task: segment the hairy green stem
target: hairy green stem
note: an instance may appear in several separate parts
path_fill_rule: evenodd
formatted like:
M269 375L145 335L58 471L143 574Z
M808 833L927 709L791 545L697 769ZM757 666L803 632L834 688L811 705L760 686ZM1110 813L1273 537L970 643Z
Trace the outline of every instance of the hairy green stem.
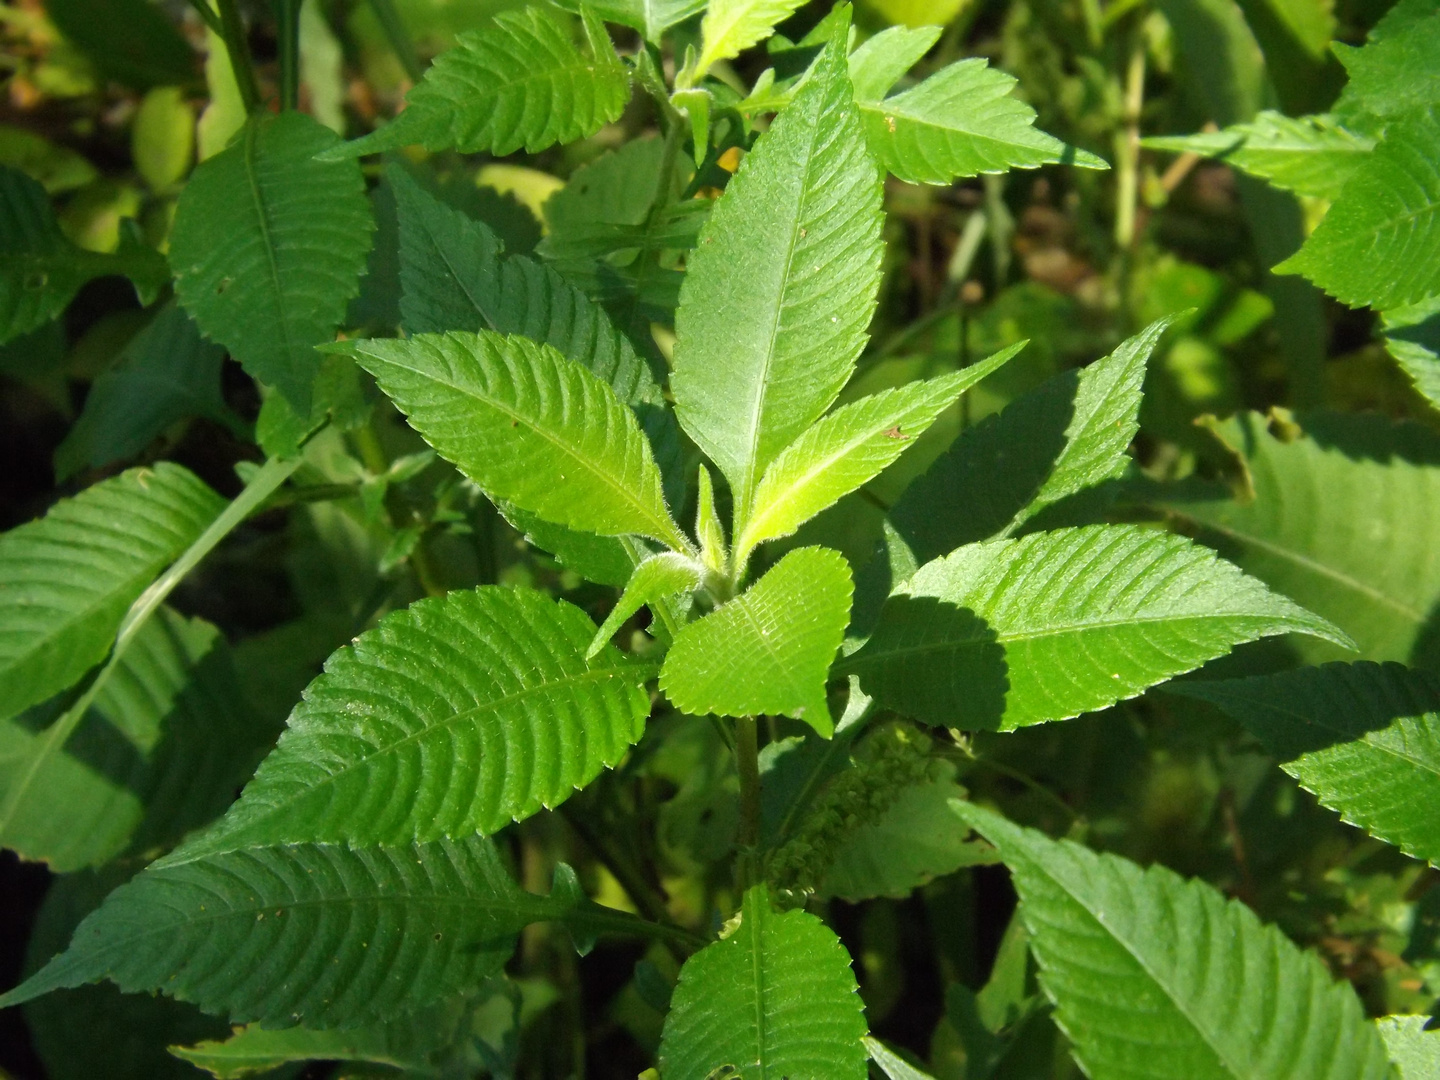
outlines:
M117 668L135 637L178 584L221 540L259 508L299 466L300 458L287 460L271 459L254 474L243 490L172 565L134 601L122 622L107 661L63 715L45 730L41 745L0 810L0 823L8 822L42 770L42 765L63 748Z
M425 72L412 39L392 0L370 0L370 4L395 55L412 83L419 82Z
M280 96L281 108L285 110L296 110L299 104L300 65L299 32L300 0L275 0L280 76Z
M238 90L247 113L254 113L261 106L261 97L248 45L246 32L238 7L237 0L217 0L222 39L225 44Z

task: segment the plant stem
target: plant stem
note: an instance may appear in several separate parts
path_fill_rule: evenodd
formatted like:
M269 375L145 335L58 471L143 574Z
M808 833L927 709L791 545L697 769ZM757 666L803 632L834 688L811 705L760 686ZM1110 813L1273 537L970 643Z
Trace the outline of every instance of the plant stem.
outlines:
M370 4L393 51L412 83L418 83L423 76L424 69L412 40L392 0L370 0Z
M108 660L71 705L44 733L42 744L11 791L0 814L0 823L9 820L41 772L43 764L60 751L121 663L129 646L150 618L179 583L222 539L260 507L301 464L299 456L289 460L270 459L251 479L243 490L173 564L133 602L121 624Z
M217 0L222 38L225 43L237 87L247 113L254 113L261 106L261 97L247 41L246 31L237 6L237 0Z
M739 883L742 890L755 883L755 851L759 843L761 807L758 761L758 731L756 718L752 716L738 718L735 725L735 758L740 784L740 817L736 841L741 856L738 868Z
M1124 86L1123 127L1116 137L1117 177L1117 199L1114 238L1124 258L1134 244L1139 174L1140 126L1146 67L1146 45L1143 35L1137 31L1126 69Z
M194 9L206 26L218 36L223 37L223 26L215 12L205 0L189 0L190 6Z
M655 923L671 924L664 898L646 879L638 867L616 850L603 833L592 826L583 810L566 802L561 812L566 821L621 885L645 918Z
M300 76L299 31L300 0L275 0L280 74L280 103L283 110L294 110L298 108Z

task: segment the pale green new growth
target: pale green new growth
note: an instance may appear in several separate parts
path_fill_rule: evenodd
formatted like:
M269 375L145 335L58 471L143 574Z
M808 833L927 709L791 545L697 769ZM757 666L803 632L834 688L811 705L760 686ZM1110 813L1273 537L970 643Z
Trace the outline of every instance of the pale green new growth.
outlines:
M706 567L688 556L673 552L665 552L650 556L635 569L620 599L590 643L586 655L587 660L599 653L624 622L645 605L679 594L692 592L700 587L706 575Z
M791 534L806 521L873 478L902 454L960 394L1002 365L1023 348L1023 342L971 367L940 377L888 390L849 404L822 418L772 461L756 490L753 509L736 544L735 562L742 567L757 544Z
M178 299L208 337L225 346L252 376L279 389L302 418L311 415L311 385L322 361L313 347L331 341L354 295L371 245L372 217L358 163L317 161L315 155L338 144L338 136L311 118L296 112L252 117L229 148L198 166L177 204L170 253Z
M509 823L560 803L620 758L642 735L650 704L642 686L654 669L623 660L613 649L586 659L595 626L579 609L533 591L485 587L413 603L332 656L290 718L287 730L237 802L216 825L163 860L173 866L244 847L301 842L387 844L493 834Z
M777 25L800 7L805 0L709 0L701 27L702 42L697 68L691 80L692 85L705 75L716 62L732 58L771 35Z
M1365 663L1336 663L1243 680L1177 683L1170 691L1212 702L1240 721L1279 759L1283 768L1343 818L1418 858L1440 864L1440 678L1396 664Z
M407 97L406 108L391 123L364 137L336 148L329 156L356 157L419 143L431 152L452 149L464 154L486 152L499 157L523 149L532 153L558 143L569 143L593 134L619 117L630 97L630 78L599 20L586 11L583 18L591 55L585 55L573 44L571 27L541 6L496 14L491 25L461 34L454 48L443 53Z
M1390 1072L1384 1046L1349 985L1336 983L1315 954L1301 951L1275 927L1263 925L1250 909L1199 881L1186 881L1160 865L1146 869L1116 856L1098 854L1070 841L1054 841L970 803L954 802L954 812L996 846L1011 871L1044 990L1056 1006L1055 1018L1087 1075L1097 1080L1268 1080L1283 1076L1314 1080L1388 1080Z
M804 89L755 146L718 202L691 257L676 317L677 336L672 383L680 423L731 483L737 523L745 522L755 487L768 464L827 410L847 381L864 346L880 280L882 192L879 175L865 148L840 46L832 43L823 53Z
M493 498L506 499L550 522L604 535L641 534L685 550L689 545L666 509L660 476L649 443L632 413L597 376L552 348L524 338L487 332L423 334L404 340L372 340L340 343L330 348L353 355L440 455L453 462Z
M861 1041L868 1029L849 958L839 940L817 917L802 911L774 912L763 884L746 892L739 924L730 935L691 957L681 970L662 1035L659 1060L665 1080L711 1080L723 1066L730 1066L738 1080L776 1080L786 1076L801 1080L865 1080L867 1053Z
M511 881L490 841L473 835L463 840L362 848L322 844L284 844L233 851L176 866L150 868L114 892L78 927L70 949L0 1000L0 1007L18 1004L50 991L109 978L126 992L160 991L236 1022L258 1021L272 1026L349 1027L386 1019L474 989L499 970L513 950L513 935L532 922L566 917L582 901L557 887L548 898L522 891Z
M104 255L78 247L62 233L44 188L32 178L9 167L0 166L0 344L39 328L62 313L82 286L94 278L120 273L130 278L146 303L169 281L169 270L163 257L124 234L119 252Z
M941 37L943 29L937 26L906 27L892 26L865 40L849 57L849 69L856 100L862 102L880 100L917 63L923 58Z
M1333 200L1338 198L1348 178L1363 165L1375 144L1374 139L1348 131L1331 116L1289 117L1267 109L1251 120L1219 131L1183 136L1154 137L1143 140L1143 145L1153 149L1196 154L1217 159L1297 194Z
M1397 1080L1440 1080L1440 1033L1425 1030L1429 1017L1413 1015L1380 1017L1375 1022L1397 1073Z
M916 87L889 98L862 99L860 105L868 143L882 165L902 181L948 185L956 178L1066 161L1088 168L1107 168L1106 163L1094 155L1074 149L1033 127L1036 112L1010 93L1016 84L1014 77L989 67L984 59L969 59L947 66Z
M1389 127L1379 143L1345 184L1340 196L1298 253L1275 267L1277 273L1302 273L1335 297L1352 306L1369 305L1380 310L1418 303L1440 293L1440 108L1404 116Z
M187 469L162 462L152 468L133 469L57 504L45 517L0 535L0 702L0 719L9 717L64 690L105 657L127 609L151 581L199 536L225 505L223 501Z
M707 0L594 0L588 3L589 9L604 20L629 26L641 32L647 41L659 44L665 31L704 10ZM570 0L562 0L562 6L578 9L580 3Z
M824 687L848 622L853 587L848 564L840 554L825 548L809 547L791 551L743 594L681 629L664 661L659 686L679 710L696 715L748 716L761 714L788 715L805 721L826 738L834 731Z
M715 504L713 482L708 466L701 462L698 471L697 513L695 531L701 546L701 557L706 567L715 573L724 573L727 561L725 535Z
M924 566L886 602L873 635L837 670L859 675L863 689L886 706L931 724L969 729L1008 729L1077 716L1134 696L1146 688L1194 668L1244 642L1286 632L1308 633L1342 645L1349 643L1343 633L1183 537L1135 526L1088 526L970 545Z

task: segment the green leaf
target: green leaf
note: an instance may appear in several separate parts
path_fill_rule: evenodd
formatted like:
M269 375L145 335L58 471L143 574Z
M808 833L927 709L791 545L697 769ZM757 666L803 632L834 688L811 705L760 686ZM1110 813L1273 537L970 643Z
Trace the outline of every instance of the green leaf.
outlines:
M849 57L849 69L856 99L860 102L881 100L905 74L928 53L942 35L943 27L926 25L917 27L892 26L866 40Z
M150 297L169 281L169 270L164 257L144 245L123 240L120 249L112 255L85 250L69 241L61 231L43 186L17 170L0 166L0 342L6 342L40 328L62 313L82 286L93 279L110 275L122 275L131 279L141 297Z
M245 704L226 645L215 626L164 609L141 629L89 711L58 754L47 742L47 727L58 710L43 705L0 724L0 845L62 873L104 863L125 851L144 852L169 848L190 830L209 823L231 803L235 789L246 780L276 731L257 721Z
M695 78L691 80L692 85L717 62L733 58L771 35L778 24L790 16L803 4L804 0L709 0L701 26L702 41Z
M1440 657L1424 631L1440 598L1440 566L1433 557L1433 522L1440 519L1440 439L1418 425L1395 423L1377 415L1351 416L1316 414L1300 417L1300 433L1278 425L1274 433L1258 414L1243 414L1214 426L1215 433L1241 457L1246 483L1238 500L1170 500L1164 507L1200 528L1200 538L1214 544L1249 573L1340 627L1357 642L1361 659L1402 661L1417 667L1437 667ZM1318 642L1295 642L1309 663L1345 655Z
M1094 1079L1260 1080L1302 1076L1310 1080L1385 1080L1390 1074L1384 1046L1349 985L1336 982L1315 954L1301 951L1274 927L1263 925L1250 909L1199 881L1186 881L1161 865L1146 869L1116 856L1097 854L1071 841L1054 841L972 804L955 802L955 813L998 847L1012 874L1045 992L1056 1004L1056 1019L1083 1071Z
M101 374L90 387L81 415L55 452L57 478L64 479L84 468L97 468L135 457L170 426L189 417L205 417L234 428L241 423L222 400L220 375L225 350L204 341L193 321L176 305L168 303L124 349L115 367Z
M252 376L279 389L301 417L311 415L311 384L321 365L313 346L332 340L352 296L356 296L370 246L373 220L358 163L317 161L314 155L337 144L337 135L302 113L253 116L229 147L198 166L180 196L170 242L179 300L207 336L225 346Z
M827 410L849 377L865 343L880 280L882 191L879 176L865 149L840 47L833 43L824 51L804 89L757 143L717 204L691 257L676 317L677 337L672 385L681 425L730 481L738 523L745 522L755 486L769 463Z
M463 1002L448 1002L438 1007L424 1010L390 1022L358 1028L321 1030L299 1027L272 1029L252 1024L234 1031L228 1039L204 1041L192 1046L172 1046L169 1052L222 1080L232 1080L276 1069L291 1062L314 1061L363 1062L391 1066L413 1076L439 1075L433 1059L451 1042L460 1037L459 1024L469 1018Z
M682 593L689 593L701 587L706 575L706 568L688 556L673 552L665 552L650 556L636 568L630 578L618 603L595 635L586 652L587 660L598 654L623 623L645 605Z
M279 845L238 850L174 866L153 866L116 891L78 927L69 949L24 983L0 997L0 1007L16 1005L57 989L110 979L126 992L159 991L240 1023L256 1021L272 1026L351 1027L388 1019L470 990L499 970L512 951L514 934L531 922L565 917L575 904L557 888L548 898L522 891L511 881L490 841L471 835L463 840L364 848L319 844Z
M0 535L0 692L0 717L9 717L64 690L105 657L126 610L152 580L199 536L224 506L224 502L190 472L170 463L131 470L57 504L45 517Z
M1175 684L1172 692L1214 703L1246 726L1302 785L1349 822L1398 847L1415 858L1440 863L1440 678L1393 663L1366 663L1334 663L1267 676L1215 682L1193 681Z
M605 535L640 534L684 550L688 544L666 510L661 478L649 444L632 413L597 376L547 345L487 331L479 333L422 334L405 340L371 340L338 343L327 350L353 355L440 455L453 462L493 498L507 500L553 523Z
M407 97L406 107L389 125L331 151L330 157L354 157L419 144L432 152L453 149L466 154L487 152L499 158L523 149L530 153L587 137L619 118L630 97L630 78L600 21L588 12L583 17L591 55L582 52L574 45L572 24L541 7L531 6L498 13L489 26L458 35L455 47L441 54Z
M166 1052L169 1043L222 1038L229 1032L226 1023L180 1001L148 995L122 994L114 985L103 984L62 991L28 1003L23 1009L25 1025L49 1080L92 1080L101 1076L118 1080L203 1080L203 1075ZM26 949L24 974L31 974L66 946L79 922L101 904L111 890L132 875L135 868L113 863L102 870L63 874L50 882Z
M642 541L632 536L603 536L568 528L545 521L511 503L501 502L498 507L504 519L525 536L528 543L553 555L560 564L592 582L623 588L629 580L635 568L651 554L651 549Z
M1276 273L1301 273L1335 297L1352 306L1369 305L1382 310L1417 303L1440 293L1440 110L1411 114L1394 124L1345 184L1340 196L1298 253L1274 268Z
M1357 48L1338 42L1332 47L1347 71L1349 80L1336 107L1342 115L1391 120L1440 103L1440 15L1431 8L1427 15L1402 25L1390 24L1378 38L1373 34L1367 46Z
M940 377L887 390L852 402L825 416L777 456L767 468L756 490L752 512L736 545L736 563L741 566L759 543L791 534L805 522L870 480L896 460L963 392L1009 360L1023 345L1014 346L974 366Z
M853 587L848 563L835 551L809 546L789 552L743 594L681 629L665 659L659 686L679 710L696 715L748 716L766 714L801 718L827 738L834 728L826 701L825 684L848 620Z
M728 937L693 955L682 968L665 1022L660 1049L660 1066L666 1080L708 1080L726 1065L742 1080L788 1077L833 1080L865 1080L867 1053L861 1041L868 1031L850 960L838 938L817 918L799 909L776 914L762 885L745 893L739 924Z
M162 9L146 0L48 0L46 14L63 36L81 50L103 74L137 89L194 82L198 73L195 52Z
M1147 361L1173 318L1160 319L1104 357L1082 369L1064 372L1013 403L1002 412L969 429L916 480L893 506L888 518L921 563L968 543L1011 534L1048 507L1099 483L1122 476L1132 462L1127 451L1137 432Z
M489 227L440 202L399 166L391 165L386 175L395 195L400 223L401 315L406 330L411 334L460 330L518 334L550 345L609 384L621 400L633 407L667 476L679 473L681 453L678 428L659 384L628 339L614 328L605 312L552 268L523 256L502 257L500 240Z
M643 732L650 701L642 685L653 669L626 661L613 649L588 662L584 654L596 629L579 609L534 591L489 587L423 600L391 616L333 655L289 718L287 731L222 821L169 856L168 866L244 847L305 842L373 845L493 834L503 826L560 803L619 760Z
M1108 168L1102 158L1074 148L1034 128L1035 110L1009 94L1017 82L1012 76L989 67L984 59L968 59L945 67L919 85L890 98L861 100L860 109L869 146L883 167L902 181L948 185L956 178L1066 161L1087 168Z
M1383 313L1387 348L1414 383L1416 389L1440 409L1440 294L1413 306L1394 309Z
M0 165L16 170L41 183L47 193L55 195L85 187L99 178L99 171L85 157L74 150L51 141L27 129L0 123Z
M932 776L923 783L907 787L878 821L863 824L845 837L817 890L818 898L838 897L851 903L878 897L902 899L927 882L965 867L997 862L993 849L968 837L966 829L958 826L948 803L966 794L955 781L955 765L942 761L933 766Z
M870 1058L890 1080L936 1080L931 1075L911 1065L897 1053L878 1040L868 1035L861 1040Z
M665 31L703 11L707 0L590 0L587 5L594 14L606 21L629 26L641 32L646 40L658 45ZM581 0L559 0L561 6L571 10L579 10Z
M1022 538L969 545L922 567L888 599L869 642L840 665L838 672L858 674L863 689L884 705L928 723L966 729L1008 729L1072 717L1110 705L1224 654L1237 644L1284 632L1305 632L1342 645L1348 641L1341 632L1185 538L1135 526L1093 526L1030 534Z
M866 1035L861 1042L870 1058L890 1080L936 1080L930 1074L915 1067L877 1038Z
M1222 160L1236 168L1266 180L1274 186L1300 195L1333 200L1338 198L1347 180L1362 166L1376 141L1348 130L1330 116L1289 117L1269 110L1259 113L1253 120L1216 131L1185 136L1153 137L1141 141L1145 147L1179 153L1193 153Z
M724 573L727 567L726 540L723 527L716 506L712 479L708 466L702 462L697 469L697 487L695 535L700 543L702 563L715 573Z
M1429 1016L1388 1016L1379 1018L1375 1022L1400 1080L1440 1080L1440 1035L1425 1029Z

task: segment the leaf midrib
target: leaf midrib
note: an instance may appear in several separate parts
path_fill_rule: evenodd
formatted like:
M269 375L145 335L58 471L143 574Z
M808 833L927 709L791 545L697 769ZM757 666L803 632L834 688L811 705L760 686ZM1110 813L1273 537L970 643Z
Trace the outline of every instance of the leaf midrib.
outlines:
M306 785L284 801L272 803L254 816L236 826L230 837L252 835L265 823L282 814L296 803L332 785L379 758L396 753L406 746L425 737L469 721L488 712L494 712L527 698L578 687L590 683L624 678L624 668L599 668L523 689L451 714L435 723L423 725L403 738L387 744ZM185 865L210 857L242 849L244 845L229 847L213 844L199 846L187 858L163 860L166 868ZM354 836L325 839L286 840L287 843L342 843ZM300 733L312 739L338 734L328 729ZM219 843L228 839L225 832L214 837ZM306 765L314 764L301 758Z
M877 650L868 661L860 660L862 654L859 649L840 665L842 669L849 670L879 661L901 656L915 656L969 646L993 644L1025 643L1094 630L1104 630L1172 622L1219 621L1230 619L1269 619L1293 622L1292 618L1283 615L1251 614L1231 612L1216 614L1199 613L1180 615L1133 617L1085 623L1066 624L1053 629L1005 635L996 630L997 637L971 637L936 641L882 651ZM1295 625L1295 632L1307 632L1303 627ZM976 611L977 618L985 621L985 616ZM986 620L985 625L991 629L996 629ZM964 605L955 604L958 610Z
M1201 1041L1215 1056L1223 1068L1237 1080L1245 1080L1248 1074L1237 1065L1222 1048L1215 1045L1209 1031L1202 1027L1190 1010L1177 996L1166 981L1162 980L1147 961L1120 931L1098 916L1066 882L1052 875L1037 859L1027 854L1027 859L1038 873L1042 874L1065 893L1073 903L1132 959L1186 1021Z
M809 200L806 190L820 133L820 124L812 121L803 129L810 135L805 147L803 170L797 190L795 210L785 243L781 284L770 314L770 327L766 337L764 358L757 376L753 404L747 417L749 429L741 479L736 495L734 512L738 521L741 515L748 519L753 499L761 421L775 357L780 322L785 306L784 302L796 256L802 213ZM799 124L805 119L797 116L794 121Z
M379 361L475 400L514 421L518 421L550 444L604 487L620 497L620 501L629 506L650 526L651 531L643 534L680 550L684 550L685 542L667 516L657 515L652 507L647 507L639 495L620 483L607 471L526 414L517 411L498 398L491 397L471 387L437 377L433 372L408 365L393 357L366 353ZM658 478L658 472L643 433L639 431L643 461L648 462ZM557 353L563 361L574 365L601 385L606 385L581 365ZM627 425L622 422L622 430L632 434L638 431L638 425ZM617 405L634 419L616 396ZM556 376L563 380L566 374L560 369Z
M264 251L276 308L279 313L279 331L287 359L293 360L297 354L293 339L286 299L287 295L281 284L266 203L255 170L255 157L259 128L259 123L246 123L246 137L242 156L248 192L251 197Z

